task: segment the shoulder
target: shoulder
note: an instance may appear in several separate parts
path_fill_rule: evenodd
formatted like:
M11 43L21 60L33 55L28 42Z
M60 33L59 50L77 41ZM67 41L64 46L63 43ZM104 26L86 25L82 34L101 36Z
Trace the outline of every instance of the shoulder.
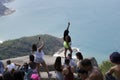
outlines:
M94 77L99 75L100 73L99 69L95 67L93 71L92 69L92 74L91 72L90 77Z
M90 79L88 80L95 80L96 76L97 77L98 74L95 70L94 72L90 74L88 78Z
M114 67L111 67L109 71L114 71L116 68L116 66L112 66Z

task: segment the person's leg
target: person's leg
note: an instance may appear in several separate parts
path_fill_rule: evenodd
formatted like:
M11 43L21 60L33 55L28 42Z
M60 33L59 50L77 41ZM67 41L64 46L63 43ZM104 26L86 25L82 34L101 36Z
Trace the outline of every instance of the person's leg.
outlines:
M48 68L45 62L44 60L43 62L41 62L42 65L45 69L48 74L49 72Z
M72 54L73 50L72 51L71 47L69 47L69 50L72 58Z
M40 76L40 71L39 73L40 69L40 63L36 63L37 65L37 71Z
M44 60L43 62L41 62L42 65L45 69L48 74L48 77L51 77L53 75L51 74L50 74L47 66Z
M67 48L65 48L64 55L66 59Z

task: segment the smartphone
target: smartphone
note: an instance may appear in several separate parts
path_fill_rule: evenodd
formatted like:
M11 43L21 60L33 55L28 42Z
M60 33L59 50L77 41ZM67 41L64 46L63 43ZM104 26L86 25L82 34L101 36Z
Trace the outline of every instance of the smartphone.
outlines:
M39 41L41 39L39 36Z

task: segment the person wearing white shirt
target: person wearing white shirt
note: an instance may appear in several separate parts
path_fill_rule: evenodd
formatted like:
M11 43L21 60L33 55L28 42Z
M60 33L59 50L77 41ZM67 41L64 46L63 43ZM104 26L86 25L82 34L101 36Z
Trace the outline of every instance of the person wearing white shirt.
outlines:
M32 45L32 51L35 57L34 62L36 62L37 66L37 70L39 74L40 66L41 63L47 72L48 74L48 77L51 77L52 75L51 73L50 75L48 68L44 59L43 60L44 51L43 53L44 42L42 42L41 46L37 48L37 45L35 44Z
M9 72L17 70L20 68L20 65L15 63L11 63L11 60L7 60L7 66L6 71L11 71ZM17 68L17 66L18 66L18 67Z

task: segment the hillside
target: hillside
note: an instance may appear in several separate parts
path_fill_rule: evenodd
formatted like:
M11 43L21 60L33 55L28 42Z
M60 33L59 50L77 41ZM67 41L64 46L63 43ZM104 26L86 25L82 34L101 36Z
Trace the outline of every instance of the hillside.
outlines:
M38 39L40 36L43 41L44 41L45 45L44 50L45 54L50 55L52 55L58 50L62 47L62 39L49 35L45 34L46 35L40 35L28 37L23 37L19 39L5 41L1 44L0 45L0 59L12 58L20 56L23 56L31 54L31 48L32 44L37 43L38 43ZM40 42L39 43L40 45Z
M104 76L106 72L113 66L115 65L109 61L103 61L99 66Z

